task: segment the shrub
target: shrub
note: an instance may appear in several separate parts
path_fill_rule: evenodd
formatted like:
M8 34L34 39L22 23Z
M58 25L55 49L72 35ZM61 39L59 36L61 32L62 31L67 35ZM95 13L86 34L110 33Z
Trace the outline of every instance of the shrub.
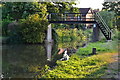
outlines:
M21 20L20 24L21 22L21 30L20 28L22 35L22 40L27 43L43 43L44 40L46 35L45 32L47 30L48 22L45 18L43 19L44 18L39 18L41 17L37 14L36 14L29 16L27 19Z
M86 40L86 36L84 35L82 30L77 30L76 28L74 29L56 29L56 31L58 35L58 40L61 42L67 42L77 40L77 41L84 40L82 41Z
M11 20L7 19L3 19L2 22L2 36L8 36L8 24L12 22Z

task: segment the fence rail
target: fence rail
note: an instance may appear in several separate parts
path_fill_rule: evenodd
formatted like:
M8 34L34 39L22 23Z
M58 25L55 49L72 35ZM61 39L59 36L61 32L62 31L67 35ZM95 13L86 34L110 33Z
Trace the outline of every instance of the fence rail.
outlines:
M78 22L83 21L95 21L94 15L90 13L87 13L88 16L85 15L87 14L79 13L52 13L48 15L48 20L52 22L56 22L60 21L64 22L62 21L80 21Z

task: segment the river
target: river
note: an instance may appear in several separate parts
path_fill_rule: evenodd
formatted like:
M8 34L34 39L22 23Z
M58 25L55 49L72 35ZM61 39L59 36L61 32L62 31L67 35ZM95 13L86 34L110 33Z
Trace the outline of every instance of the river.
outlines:
M50 65L48 66L52 67L57 64L55 64L56 60L59 60L60 58L57 54L58 48L67 48L73 50L77 50L78 48L83 46L84 44L84 42L81 42L76 41L72 42L67 42L54 44L50 43L44 44L43 45L37 44L24 44L5 45L7 44L2 45L2 73L4 78L9 78L7 77L16 78L33 78L39 73L40 75L40 70L46 65ZM59 57L56 57L57 56Z

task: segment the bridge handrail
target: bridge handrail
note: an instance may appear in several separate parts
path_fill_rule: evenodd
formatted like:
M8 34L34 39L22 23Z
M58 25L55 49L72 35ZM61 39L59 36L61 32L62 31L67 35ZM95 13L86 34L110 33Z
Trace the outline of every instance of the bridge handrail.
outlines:
M97 13L100 18L102 22L109 31L112 31L110 29L103 19L99 13Z
M86 18L85 18L81 16L85 14L86 16L85 12L84 14L82 13L50 13L48 17L49 20L53 20L53 22L55 18L50 17L53 16L57 16L58 14L58 16L57 20L61 20L66 21L66 19L76 19L75 21L86 21L87 18L88 19L91 21L95 21L93 20L96 18L92 17L88 18L90 17ZM90 14L94 14L92 13L87 13ZM69 20L71 21L73 20ZM70 14L72 15L69 15ZM79 14L80 14L80 15L79 16ZM61 16L61 17L60 18L60 16ZM85 19L85 20L84 20L84 19Z
M97 15L99 20L101 21L108 32L112 32L111 31L101 16L97 11L96 15Z
M99 13L98 11L96 14L95 14L102 23L104 26L104 27L106 30L109 38L111 39L111 34L113 34L109 27L108 26L103 19Z
M85 13L49 13L52 14L87 14ZM92 13L86 13L89 14L94 14Z

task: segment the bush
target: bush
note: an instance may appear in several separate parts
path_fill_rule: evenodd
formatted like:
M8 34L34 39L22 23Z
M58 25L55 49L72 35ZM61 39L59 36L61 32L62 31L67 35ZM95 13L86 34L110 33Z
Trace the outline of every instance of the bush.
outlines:
M86 40L86 36L84 35L82 30L77 30L76 28L74 29L56 29L56 31L58 35L58 41L63 42L67 42L77 40L78 41L82 40L82 41Z
M8 23L9 25L12 21L8 19L3 19L2 22L2 36L6 36L4 37L8 36Z
M48 23L47 19L39 18L41 17L37 14L35 14L30 16L26 19L21 20L20 24L21 22L21 29L20 29L22 36L22 40L27 43L43 43L44 40L46 35L45 32L47 29Z

